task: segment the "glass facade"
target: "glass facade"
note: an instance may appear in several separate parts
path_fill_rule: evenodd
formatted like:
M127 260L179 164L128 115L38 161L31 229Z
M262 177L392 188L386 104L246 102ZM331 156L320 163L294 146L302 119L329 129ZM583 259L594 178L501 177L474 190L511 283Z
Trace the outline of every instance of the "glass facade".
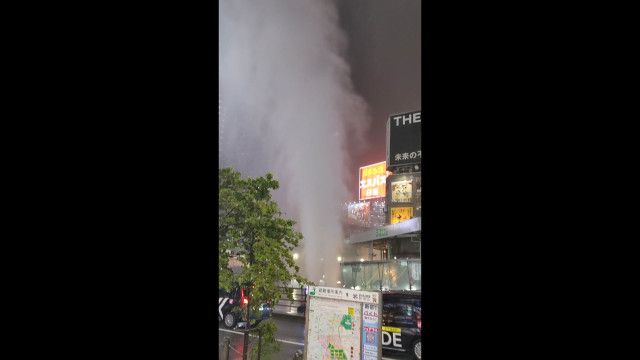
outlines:
M344 287L349 288L359 286L361 290L421 290L421 268L419 259L407 260L398 260L353 262L344 262L340 264L341 268L342 283Z
M419 234L409 237L398 237L376 240L354 244L344 250L343 261L358 261L362 259L369 261L404 260L421 259L421 238Z
M340 283L345 288L357 288L361 290L421 290L421 227L419 222L421 214L421 174L417 172L408 172L398 169L399 173L388 176L386 180L386 195L384 199L345 203L345 233L348 234L346 241L347 246L341 250L340 272L341 276Z

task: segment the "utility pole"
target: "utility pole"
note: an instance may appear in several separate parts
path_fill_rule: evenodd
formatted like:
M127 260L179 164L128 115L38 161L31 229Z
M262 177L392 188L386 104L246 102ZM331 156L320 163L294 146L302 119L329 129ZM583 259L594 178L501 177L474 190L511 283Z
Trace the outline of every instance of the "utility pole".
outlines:
M411 265L410 261L406 261L408 273L409 285L409 289L411 292L412 288L412 282L411 269Z
M248 351L249 339L250 322L249 309L249 302L247 302L246 307L246 322L244 334L243 351L242 358L243 360L247 360ZM248 296L244 298L248 299Z
M260 360L261 352L261 330L262 329L258 328L258 360Z
M223 341L223 354L221 358L223 360L229 360L229 353L230 343L230 339L229 337L225 337Z

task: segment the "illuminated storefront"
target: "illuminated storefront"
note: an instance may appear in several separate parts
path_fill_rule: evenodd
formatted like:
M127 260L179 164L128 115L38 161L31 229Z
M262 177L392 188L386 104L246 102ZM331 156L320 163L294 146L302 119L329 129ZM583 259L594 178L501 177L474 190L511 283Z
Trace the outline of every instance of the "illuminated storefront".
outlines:
M420 168L422 159L421 142L421 111L414 111L390 116L387 125L387 161L359 167L359 202L353 202L347 206L346 223L358 231L349 231L345 243L344 253L338 261L340 266L342 286L364 290L421 290L421 269L422 233L421 229L422 193ZM372 221L372 215L377 210L383 214L384 221ZM376 207L372 206L371 201L375 201Z
M396 289L411 290L421 290L421 219L417 217L409 220L372 229L351 235L344 241L347 245L340 262L342 276L341 281L345 287L353 287L357 286L364 290Z

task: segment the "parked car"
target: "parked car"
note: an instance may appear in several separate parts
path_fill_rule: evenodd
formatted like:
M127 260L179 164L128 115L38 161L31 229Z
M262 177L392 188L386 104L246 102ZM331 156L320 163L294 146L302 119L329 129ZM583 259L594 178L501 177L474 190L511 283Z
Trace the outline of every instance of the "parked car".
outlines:
M245 291L241 287L228 292L221 290L219 292L218 315L219 321L223 321L225 326L228 328L233 328L237 325L241 324L242 316L242 312L246 307L249 301L249 297L245 295ZM259 322L270 317L272 311L271 307L266 304L262 304L259 308L260 313L258 318L253 314L251 314L250 319Z
M382 291L383 299L382 324L382 347L383 351L394 352L399 352L409 354L415 359L421 359L422 341L421 337L422 329L422 318L421 293L417 291Z

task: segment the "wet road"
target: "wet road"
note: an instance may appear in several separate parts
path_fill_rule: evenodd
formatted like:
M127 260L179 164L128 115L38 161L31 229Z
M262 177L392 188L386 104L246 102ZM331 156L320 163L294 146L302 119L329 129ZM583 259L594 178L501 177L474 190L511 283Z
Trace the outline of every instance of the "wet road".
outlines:
M292 359L296 351L304 349L304 326L305 319L301 317L273 314L273 318L278 328L276 337L280 343L280 352L274 358L285 360ZM237 330L228 329L221 323L219 323L219 334L218 351L220 356L222 356L223 350L223 341L225 337L229 337L232 349L229 355L229 360L242 360L243 338L243 333ZM392 360L401 359L407 359L409 357L385 352L382 359L388 359ZM257 336L251 340L257 342Z
M272 316L278 328L276 337L280 343L280 352L273 358L284 359L292 359L296 351L304 349L304 318L285 315L273 314ZM229 360L242 360L243 338L243 334L237 330L228 329L221 323L219 323L219 340L218 345L220 357L222 355L224 337L229 337L232 349L229 356ZM257 338L252 338L253 341L257 341Z

